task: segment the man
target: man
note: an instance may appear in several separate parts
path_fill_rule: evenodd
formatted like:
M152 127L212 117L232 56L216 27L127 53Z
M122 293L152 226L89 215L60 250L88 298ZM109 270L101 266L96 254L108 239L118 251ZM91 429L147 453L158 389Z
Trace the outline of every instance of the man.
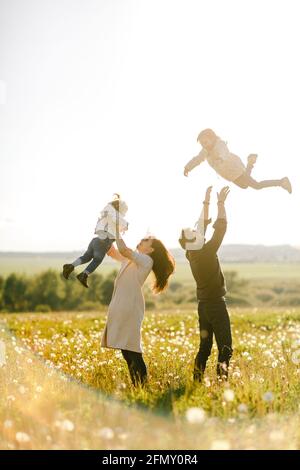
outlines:
M211 221L209 214L210 194L213 187L209 187L206 192L202 213L195 230L186 229L182 230L181 237L179 241L182 247L186 252L186 257L189 261L192 273L197 285L197 293L200 336L200 347L195 359L194 370L194 380L201 382L206 367L206 363L210 355L213 342L213 333L215 336L218 348L218 355L217 374L220 379L227 379L229 362L232 355L232 342L230 321L224 297L226 293L225 282L217 254L226 232L227 224L225 206L225 201L229 193L229 187L224 187L218 194L218 214L217 219L213 226L214 230L212 238L207 242L204 236L208 225Z

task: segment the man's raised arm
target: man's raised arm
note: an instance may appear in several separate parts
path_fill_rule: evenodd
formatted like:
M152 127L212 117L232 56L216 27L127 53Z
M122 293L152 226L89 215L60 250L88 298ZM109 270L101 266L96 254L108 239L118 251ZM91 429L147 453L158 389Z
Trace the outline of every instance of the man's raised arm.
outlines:
M228 186L225 187L217 194L218 198L218 216L216 221L213 226L214 228L214 233L211 239L207 244L216 252L217 252L222 243L226 232L227 226L227 219L226 215L225 202L228 195L230 191Z

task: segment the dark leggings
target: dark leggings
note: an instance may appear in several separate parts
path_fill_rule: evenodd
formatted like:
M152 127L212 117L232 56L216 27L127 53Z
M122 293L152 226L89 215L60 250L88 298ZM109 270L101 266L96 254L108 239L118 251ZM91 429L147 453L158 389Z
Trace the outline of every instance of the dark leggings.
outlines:
M213 333L215 336L218 348L218 354L217 375L222 378L228 378L228 371L229 361L232 355L232 342L230 321L225 301L221 299L216 301L206 302L199 302L198 307L200 334L200 345L198 353L195 359L194 372L194 380L201 381L206 367L206 363L211 352L213 341Z
M131 379L134 386L140 385L144 385L147 379L147 371L145 363L143 359L142 353L135 352L126 350L121 350L123 356L127 363Z

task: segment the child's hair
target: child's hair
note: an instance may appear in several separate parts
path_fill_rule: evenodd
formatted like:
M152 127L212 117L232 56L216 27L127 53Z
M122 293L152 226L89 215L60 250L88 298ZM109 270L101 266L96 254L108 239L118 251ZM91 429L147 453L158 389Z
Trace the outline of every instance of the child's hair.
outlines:
M113 202L112 200L109 204L113 206L115 210L119 211L120 207L120 194L116 193L114 193L114 197Z
M216 136L215 132L211 129L207 128L207 129L202 130L199 134L197 138L197 142L201 142L201 138L205 136L209 136L210 137L215 138Z

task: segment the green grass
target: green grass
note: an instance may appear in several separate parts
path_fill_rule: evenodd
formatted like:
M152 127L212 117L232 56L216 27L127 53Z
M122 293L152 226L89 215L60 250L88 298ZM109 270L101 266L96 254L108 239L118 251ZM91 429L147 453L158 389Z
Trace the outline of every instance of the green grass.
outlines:
M148 311L145 317L143 331L145 358L149 373L149 382L145 390L135 389L131 386L126 365L119 351L110 350L99 347L101 335L105 322L106 312L90 313L15 314L0 314L0 321L4 322L13 334L20 338L24 345L33 351L50 365L86 384L129 405L137 405L159 413L177 416L183 415L189 408L200 407L210 416L229 419L239 417L242 408L248 417L263 417L273 412L289 414L298 410L300 387L300 369L297 359L300 354L300 346L297 342L300 335L300 309L281 310L235 309L231 311L234 353L230 367L230 380L228 386L232 393L232 401L223 396L227 386L218 382L215 373L216 355L215 348L209 362L204 383L194 386L192 379L193 360L199 343L199 336L196 311L185 309L162 311Z

